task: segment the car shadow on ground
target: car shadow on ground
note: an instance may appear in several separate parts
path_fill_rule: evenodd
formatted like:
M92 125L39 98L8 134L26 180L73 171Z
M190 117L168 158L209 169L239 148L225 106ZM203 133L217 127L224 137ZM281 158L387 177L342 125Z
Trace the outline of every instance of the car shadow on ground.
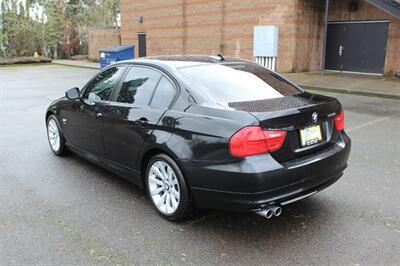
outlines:
M106 183L112 187L112 193L124 194L131 198L145 198L143 206L138 207L146 209L146 214L154 216L150 218L143 217L143 223L147 223L148 218L162 226L189 231L191 234L202 235L202 240L216 241L212 238L216 233L221 238L231 241L241 241L247 239L263 241L291 241L293 235L300 234L306 231L308 236L317 235L324 232L329 228L341 226L336 220L338 207L330 198L319 195L311 197L284 207L281 216L268 219L253 213L240 213L201 209L197 209L194 215L179 223L167 222L158 216L146 195L145 191L127 180L73 154L69 153L65 158L72 164L76 164L77 167L84 167L95 178L94 182L99 182ZM132 210L126 210L136 213L133 207Z

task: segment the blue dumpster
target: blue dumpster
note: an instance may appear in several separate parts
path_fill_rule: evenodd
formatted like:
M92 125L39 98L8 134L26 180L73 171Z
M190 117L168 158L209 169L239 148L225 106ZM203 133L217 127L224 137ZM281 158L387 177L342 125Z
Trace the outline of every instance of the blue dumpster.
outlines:
M100 63L100 67L103 68L115 62L134 58L134 45L124 45L122 46L118 46L110 48L104 49L100 49L99 51Z

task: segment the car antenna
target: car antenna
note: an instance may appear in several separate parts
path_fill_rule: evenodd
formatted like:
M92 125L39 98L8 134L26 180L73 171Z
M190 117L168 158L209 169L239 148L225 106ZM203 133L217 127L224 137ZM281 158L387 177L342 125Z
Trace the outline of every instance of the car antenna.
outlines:
M225 59L223 55L219 53L219 55L218 53L215 57L214 55L210 56L211 59L217 61L225 61Z

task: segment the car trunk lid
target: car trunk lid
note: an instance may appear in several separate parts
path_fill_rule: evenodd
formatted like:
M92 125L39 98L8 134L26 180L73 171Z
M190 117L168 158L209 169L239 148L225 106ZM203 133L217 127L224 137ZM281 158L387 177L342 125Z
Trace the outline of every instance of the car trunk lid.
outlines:
M287 132L285 140L282 146L279 150L270 153L278 162L284 162L314 153L335 143L339 133L335 131L333 118L340 113L341 109L340 103L336 99L325 96L312 94L304 92L300 94L272 99L242 102L229 103L229 107L248 112L259 120L261 127L265 130L283 130ZM314 130L314 133L320 132L320 139L306 141L305 132L305 128L308 134Z

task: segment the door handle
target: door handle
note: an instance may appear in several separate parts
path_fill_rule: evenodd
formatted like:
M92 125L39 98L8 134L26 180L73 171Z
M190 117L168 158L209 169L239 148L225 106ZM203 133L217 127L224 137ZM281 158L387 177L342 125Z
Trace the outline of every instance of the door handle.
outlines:
M143 117L135 121L136 122L140 125L145 126L143 125L147 125L149 124L149 120L147 118Z
M97 118L101 118L102 117L102 113L94 112L89 112L89 115L92 117Z
M342 56L344 48L344 46L340 45L339 48L339 54L338 52L339 56Z

